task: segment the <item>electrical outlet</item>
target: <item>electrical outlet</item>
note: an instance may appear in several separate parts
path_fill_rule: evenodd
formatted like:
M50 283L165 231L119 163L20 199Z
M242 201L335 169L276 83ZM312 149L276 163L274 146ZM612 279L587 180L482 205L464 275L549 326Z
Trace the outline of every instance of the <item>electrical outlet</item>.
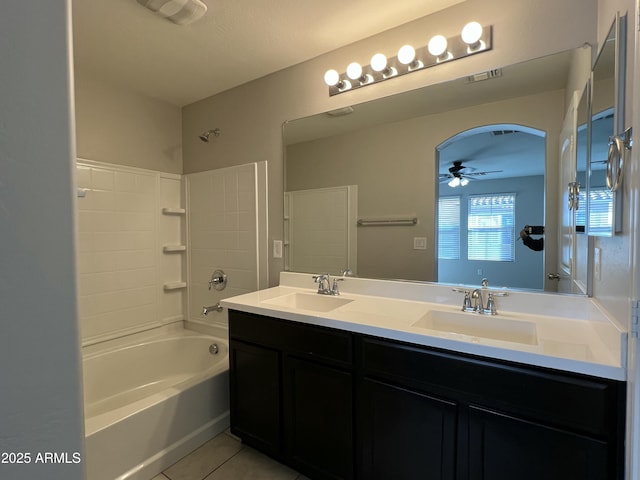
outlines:
M282 258L283 254L283 244L282 240L274 240L273 243L273 258Z
M414 250L426 250L427 248L427 238L425 237L414 237L413 242L414 246L413 247Z

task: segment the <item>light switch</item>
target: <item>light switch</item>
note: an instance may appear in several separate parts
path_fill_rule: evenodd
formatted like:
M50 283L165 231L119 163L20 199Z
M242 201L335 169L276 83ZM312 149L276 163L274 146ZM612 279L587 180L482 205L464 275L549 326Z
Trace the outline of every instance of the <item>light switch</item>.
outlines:
M426 250L427 248L427 238L425 237L414 237L413 241L414 245L414 250Z

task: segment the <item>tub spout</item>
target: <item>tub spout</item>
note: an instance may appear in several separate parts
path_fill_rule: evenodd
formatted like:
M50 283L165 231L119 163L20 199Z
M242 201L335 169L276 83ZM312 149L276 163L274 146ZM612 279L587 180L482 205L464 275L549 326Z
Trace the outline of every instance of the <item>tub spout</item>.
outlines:
M213 311L220 312L222 312L223 308L220 304L220 302L219 301L216 305L210 306L203 306L202 315L206 316L209 313Z

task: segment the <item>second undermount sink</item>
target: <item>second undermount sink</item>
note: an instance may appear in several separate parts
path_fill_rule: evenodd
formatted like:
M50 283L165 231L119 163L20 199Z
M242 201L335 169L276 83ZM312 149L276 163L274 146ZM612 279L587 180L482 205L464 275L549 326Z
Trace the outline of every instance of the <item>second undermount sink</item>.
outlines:
M470 313L432 310L411 325L416 327L473 337L478 337L530 345L538 345L536 324L532 322L510 319L497 316L481 315Z
M318 312L329 312L354 300L344 298L337 296L301 293L297 292L292 294L285 295L264 301L264 303L276 305L296 309Z

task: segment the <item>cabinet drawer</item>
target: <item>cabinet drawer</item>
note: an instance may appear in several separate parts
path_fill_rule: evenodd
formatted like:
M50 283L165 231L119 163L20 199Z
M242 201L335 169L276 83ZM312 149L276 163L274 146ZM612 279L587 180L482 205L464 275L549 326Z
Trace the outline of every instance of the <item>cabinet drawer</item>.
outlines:
M609 438L620 430L622 403L624 399L624 383L571 374L507 362L494 361L483 358L453 353L406 344L402 344L369 337L363 337L358 361L362 364L365 375L389 379L415 389L437 393L444 397L485 406L527 418L540 420L575 431L603 438Z
M336 363L350 367L352 363L352 334L344 331L322 327L230 310L229 315L229 327L230 337L260 345L266 345L282 350L287 353Z

